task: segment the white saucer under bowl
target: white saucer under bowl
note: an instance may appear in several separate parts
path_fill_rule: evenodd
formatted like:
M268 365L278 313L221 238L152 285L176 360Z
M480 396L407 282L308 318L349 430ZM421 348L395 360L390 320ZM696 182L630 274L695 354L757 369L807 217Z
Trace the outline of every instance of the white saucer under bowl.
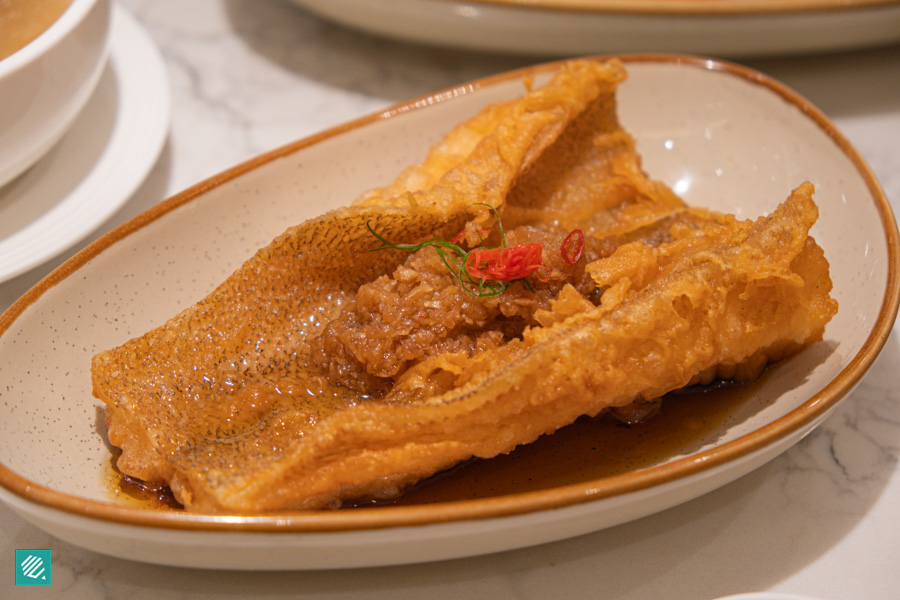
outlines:
M128 200L146 177L158 158L168 132L171 104L171 95L167 72L158 48L140 24L124 9L116 6L113 12L111 50L108 64L92 96L70 130L56 146L30 169L0 189L0 282L8 280L58 255L90 234Z

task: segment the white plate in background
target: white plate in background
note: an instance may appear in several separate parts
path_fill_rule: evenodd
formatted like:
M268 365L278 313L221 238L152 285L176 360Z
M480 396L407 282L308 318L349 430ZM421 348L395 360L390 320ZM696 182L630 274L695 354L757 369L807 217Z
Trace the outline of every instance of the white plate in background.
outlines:
M298 5L339 24L386 37L412 42L459 48L542 56L569 56L611 53L659 52L731 57L745 57L828 51L875 46L900 41L900 0L392 0L388 2L365 0L291 0Z

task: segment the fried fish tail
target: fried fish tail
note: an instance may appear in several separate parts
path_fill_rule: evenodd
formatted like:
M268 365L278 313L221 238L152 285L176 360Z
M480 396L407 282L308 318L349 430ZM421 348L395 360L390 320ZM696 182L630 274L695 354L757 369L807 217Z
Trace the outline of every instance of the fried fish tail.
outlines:
M804 183L770 215L751 222L685 206L669 189L643 174L632 140L616 121L614 93L625 72L619 62L574 61L563 66L549 83L517 100L492 107L458 128L420 164L351 205L290 228L249 259L209 295L159 327L93 357L93 394L105 404L110 442L123 449L117 464L124 474L168 486L188 511L238 513L330 507L361 497L392 498L416 482L467 459L500 455L587 415L657 397L691 383L717 377L750 378L768 363L822 338L825 325L836 311L825 255L808 233L817 217L812 185ZM445 265L395 249L370 252L380 244L371 231L396 244L415 245L425 239L454 237L462 228L467 246L482 243L480 231L494 218L510 221L510 242L542 240L554 252L576 227L585 236L584 253L573 265L563 254L545 262L549 279L530 287L515 281L501 299L477 305L444 270ZM450 319L431 319L420 307L453 313ZM475 203L490 205L472 218L468 208ZM393 324L415 319L418 325L401 328ZM398 302L385 302L381 294L395 293Z
M620 62L576 61L563 67L544 87L530 90L521 98L487 110L473 121L461 125L429 157L423 166L412 168L393 183L364 197L356 204L291 227L248 260L210 294L160 326L93 357L91 369L93 394L105 404L109 440L123 450L116 463L123 473L157 484L186 480L182 501L190 508L193 487L202 479L211 496L222 481L240 480L249 486L254 475L289 453L295 443L330 414L368 399L326 380L308 364L309 342L317 326L334 318L364 284L392 271L404 259L401 252L369 252L379 244L366 228L370 226L396 243L413 243L431 236L452 237L466 222L466 207L476 201L500 207L523 171L553 145L573 120L600 96L611 100L625 72Z
M779 359L822 337L825 325L837 309L823 252L806 233L816 215L810 186L802 186L770 216L754 222L732 221L710 233L701 243L664 245L654 250L656 270L635 287L625 271L609 282L605 303L575 313L549 327L534 327L521 338L465 360L441 355L418 364L397 382L389 402L361 405L336 413L318 423L315 433L297 445L292 453L256 477L251 487L237 482L214 489L194 489L194 508L211 511L336 506L348 498L397 496L408 485L471 457L491 458L574 422L580 415L595 415L605 409L659 396L693 382L713 370L738 370L749 361ZM413 392L417 378L433 378L441 372L454 380L443 394L423 398ZM203 485L199 478L189 485Z

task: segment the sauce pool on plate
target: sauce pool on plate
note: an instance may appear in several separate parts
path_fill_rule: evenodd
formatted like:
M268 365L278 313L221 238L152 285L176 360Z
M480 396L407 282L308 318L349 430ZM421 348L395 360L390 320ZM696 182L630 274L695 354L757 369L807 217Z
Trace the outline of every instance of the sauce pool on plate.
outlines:
M512 453L487 460L474 459L423 481L396 500L361 500L345 503L344 509L378 506L403 506L485 498L534 491L599 479L653 466L674 457L693 452L724 430L740 409L751 401L761 380L748 384L719 384L708 388L698 387L672 393L664 397L658 414L642 422L629 425L607 415L592 418L584 417L551 435L543 436L533 443L518 447ZM167 486L149 486L140 481L123 475L114 465L118 452L109 465L109 489L116 499L129 505L162 510L182 510Z

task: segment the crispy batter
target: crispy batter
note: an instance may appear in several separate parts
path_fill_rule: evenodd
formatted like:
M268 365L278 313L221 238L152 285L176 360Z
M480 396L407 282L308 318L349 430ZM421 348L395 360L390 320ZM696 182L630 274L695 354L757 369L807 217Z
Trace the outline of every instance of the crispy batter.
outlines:
M817 215L810 184L803 184L769 216L752 222L687 207L666 187L643 176L633 141L616 122L614 93L625 72L618 62L575 61L564 66L551 82L516 101L495 105L453 130L420 165L411 167L386 187L366 193L355 204L291 228L251 258L210 295L160 327L93 358L93 393L106 404L109 441L123 449L117 465L123 473L149 482L166 483L189 511L246 512L337 506L347 498L396 496L411 484L472 457L490 458L568 424L580 416L655 398L693 382L756 376L763 366L821 338L825 325L837 309L823 252L807 234ZM550 278L529 288L518 282L497 298L476 298L464 292L429 247L409 256L397 250L366 252L379 245L366 224L395 243L410 243L436 236L449 238L464 228L468 244L480 243L479 231L497 226L492 210L466 209L478 201L495 206L512 242L543 241ZM576 226L587 234L584 255L570 266L553 251Z

